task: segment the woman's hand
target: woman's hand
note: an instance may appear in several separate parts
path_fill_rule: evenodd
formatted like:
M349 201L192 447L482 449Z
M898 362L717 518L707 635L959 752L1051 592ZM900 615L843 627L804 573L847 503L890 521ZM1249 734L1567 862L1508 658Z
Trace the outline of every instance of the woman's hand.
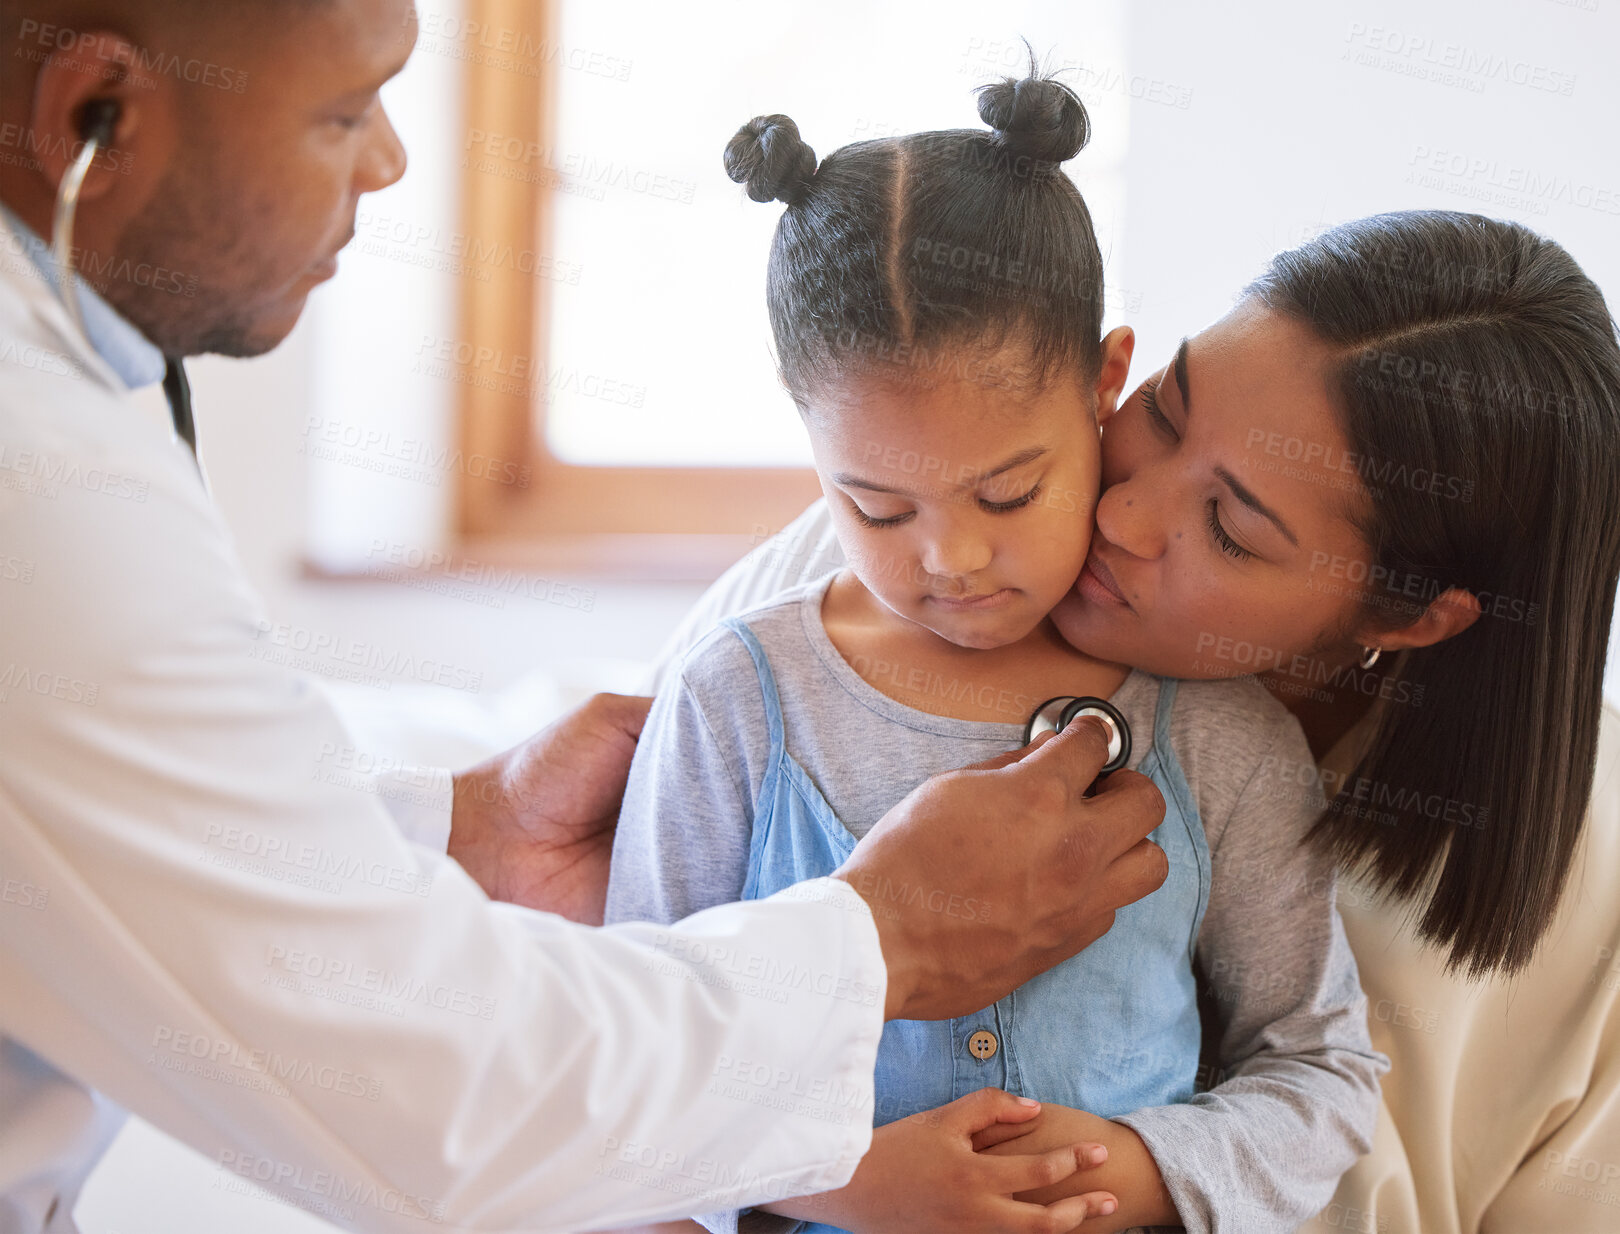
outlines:
M1140 1225L1179 1226L1182 1222L1152 1155L1138 1135L1128 1127L1087 1112L1049 1103L1031 1118L1014 1123L1006 1120L985 1126L973 1135L974 1148L991 1157L1007 1154L1036 1154L1079 1142L1102 1144L1108 1150L1106 1164L1080 1178L1072 1177L1016 1195L1015 1199L1054 1206L1070 1195L1100 1189L1116 1196L1120 1204L1109 1217L1095 1216L1084 1225L1085 1234L1106 1234Z
M1039 1116L1040 1104L988 1087L940 1108L876 1128L871 1146L848 1186L840 1190L766 1205L764 1210L803 1220L831 1223L860 1234L1062 1234L1094 1214L1113 1212L1117 1202L1110 1193L1089 1188L1085 1182L1108 1154L1102 1146L1078 1140L1026 1152L1010 1146L1005 1156L974 1153L974 1133ZM1056 1186L1067 1187L1064 1197L1052 1203L1012 1198L1015 1193Z

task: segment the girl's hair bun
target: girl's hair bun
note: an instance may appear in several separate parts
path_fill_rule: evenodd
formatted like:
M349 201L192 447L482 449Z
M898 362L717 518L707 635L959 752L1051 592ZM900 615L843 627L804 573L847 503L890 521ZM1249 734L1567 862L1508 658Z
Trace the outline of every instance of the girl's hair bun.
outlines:
M1078 97L1069 87L1053 79L1033 75L1022 80L1010 78L980 87L978 109L981 119L994 130L994 142L1009 153L1057 163L1074 158L1086 144L1090 135L1089 115Z
M739 129L724 150L724 163L727 174L734 181L745 185L748 196L758 203L779 200L793 205L802 199L816 171L817 160L813 149L801 139L795 122L785 115L773 114L754 118Z

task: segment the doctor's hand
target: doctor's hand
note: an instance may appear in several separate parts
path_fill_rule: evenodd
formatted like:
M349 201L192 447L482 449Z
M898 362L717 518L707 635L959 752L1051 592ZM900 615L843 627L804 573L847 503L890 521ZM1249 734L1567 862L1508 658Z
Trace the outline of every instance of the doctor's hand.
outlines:
M602 924L613 834L635 747L651 703L649 698L598 694L519 746L454 777L455 790L449 853L493 898L555 913L586 924Z
M1164 817L1164 799L1148 778L1126 769L1110 774L1092 797L1084 796L1107 759L1107 736L1099 720L1083 718L1021 750L924 782L873 827L833 876L849 882L871 907L888 972L886 1018L938 1019L970 1014L987 1006L1037 974L1078 952L1112 928L1115 911L1157 889L1168 873L1167 857L1145 837Z

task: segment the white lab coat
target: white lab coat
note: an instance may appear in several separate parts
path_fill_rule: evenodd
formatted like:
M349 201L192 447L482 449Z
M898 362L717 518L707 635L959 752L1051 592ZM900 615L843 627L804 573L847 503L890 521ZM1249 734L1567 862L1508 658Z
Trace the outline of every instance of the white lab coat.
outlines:
M633 925L598 931L490 901L442 851L450 823L444 776L417 779L412 837L349 767L352 745L320 684L284 663L293 653L245 581L188 452L86 345L11 233L0 230L0 1232L68 1228L75 1192L126 1109L305 1208L366 1230L419 1230L424 1218L480 1230L576 1230L728 1207L842 1186L869 1144L872 1077L886 978L871 913L847 885L824 879L766 902L720 907L671 929Z

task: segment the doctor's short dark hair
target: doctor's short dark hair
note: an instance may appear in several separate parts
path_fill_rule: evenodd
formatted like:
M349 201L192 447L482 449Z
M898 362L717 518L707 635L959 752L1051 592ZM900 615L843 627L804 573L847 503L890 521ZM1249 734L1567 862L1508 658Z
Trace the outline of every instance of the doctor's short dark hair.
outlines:
M1093 376L1100 361L1103 264L1086 203L1060 166L1084 148L1091 130L1086 110L1073 90L1032 70L1032 76L979 88L978 111L987 128L925 132L848 144L820 161L786 115L758 116L739 129L724 150L725 171L756 201L787 203L775 233L768 266L767 301L781 378L802 411L815 391L849 376L881 371L918 377L969 375L990 381L989 370L963 369L964 360L1016 346L1023 360L993 379L1038 388L1060 372Z
M1413 908L1419 936L1442 947L1451 965L1473 976L1515 972L1529 962L1568 888L1592 789L1603 703L1602 682L1620 569L1620 341L1603 295L1564 248L1521 225L1453 211L1406 211L1348 222L1275 259L1247 294L1308 326L1333 352L1328 385L1370 500L1360 531L1373 554L1358 624L1370 633L1410 625L1449 587L1472 592L1483 610L1469 630L1379 665L1422 705L1384 705L1371 737L1313 834L1374 886Z

